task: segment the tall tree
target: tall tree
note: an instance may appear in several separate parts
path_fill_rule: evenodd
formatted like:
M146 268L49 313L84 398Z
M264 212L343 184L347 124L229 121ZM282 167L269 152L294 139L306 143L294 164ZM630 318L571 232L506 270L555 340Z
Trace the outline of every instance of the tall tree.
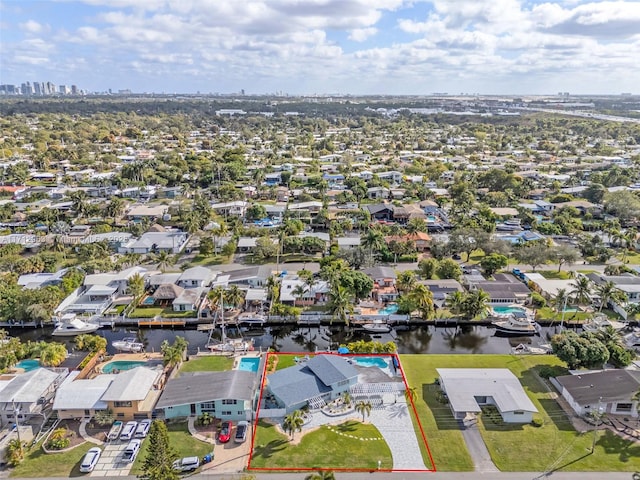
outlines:
M166 425L161 420L154 420L151 425L147 442L147 453L143 462L141 479L150 480L177 480L180 478L177 472L173 468L172 464L177 458L177 454L170 444L168 432Z
M589 279L585 276L578 276L571 285L573 287L570 293L573 297L576 304L580 305L589 303L591 299L591 283Z
M424 285L418 283L408 295L409 298L415 306L416 310L419 310L422 320L428 320L433 317L434 311L433 295L430 289Z
M296 431L302 431L302 427L304 423L304 419L300 410L295 410L285 417L283 424L283 429L289 433L291 437L291 440L293 440Z
M371 402L367 401L358 401L355 407L356 412L360 413L362 416L362 420L364 423L366 416L370 415L372 409L372 405Z
M331 321L336 318L348 326L349 324L349 316L353 311L354 296L348 289L339 284L334 286L329 293L329 309L332 315Z

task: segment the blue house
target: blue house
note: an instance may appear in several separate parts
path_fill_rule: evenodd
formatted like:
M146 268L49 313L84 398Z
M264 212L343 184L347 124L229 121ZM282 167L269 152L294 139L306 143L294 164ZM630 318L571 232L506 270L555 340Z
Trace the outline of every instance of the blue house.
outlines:
M288 413L306 406L326 403L339 397L357 383L358 371L342 357L334 355L322 354L314 357L303 363L277 371L267 376L267 389L273 396L278 404Z
M255 402L257 397L258 377L254 372L238 370L216 372L198 372L183 374L179 377L168 381L156 406L156 411L164 411L164 419L182 418L194 415L198 416L206 412L218 419L236 421L252 419Z

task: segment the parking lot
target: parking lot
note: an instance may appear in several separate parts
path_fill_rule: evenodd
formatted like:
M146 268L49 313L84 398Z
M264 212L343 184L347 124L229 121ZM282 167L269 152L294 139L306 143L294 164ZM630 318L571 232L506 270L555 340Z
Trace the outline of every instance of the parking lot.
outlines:
M90 475L91 477L122 476L128 476L133 463L128 463L122 462L122 454L128 443L128 441L115 441L105 445L99 460L93 471Z

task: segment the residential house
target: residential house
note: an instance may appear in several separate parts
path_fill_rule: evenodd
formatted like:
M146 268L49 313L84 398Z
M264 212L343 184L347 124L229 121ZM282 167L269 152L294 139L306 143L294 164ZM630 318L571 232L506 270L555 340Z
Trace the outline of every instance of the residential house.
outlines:
M178 285L184 288L196 288L209 286L217 274L208 268L200 266L195 266L184 271L177 281Z
M392 204L384 203L378 204L369 204L365 206L369 212L371 216L372 220L384 221L388 221L393 219L394 211L394 207Z
M118 252L124 254L128 253L145 254L156 253L161 251L165 251L174 254L180 253L186 245L189 239L189 235L185 232L179 231L167 231L165 232L149 232L145 233L137 240L133 239L128 242L118 249Z
M249 203L245 201L233 201L229 202L225 202L217 203L211 205L212 208L217 214L225 216L228 215L243 218L249 205Z
M629 273L613 276L596 272L585 275L596 285L600 285L608 282L612 282L618 290L622 291L627 296L627 302L624 304L619 304L612 299L608 302L612 309L626 319L628 315L624 307L628 304L640 303L640 277ZM594 294L593 296L598 296Z
M353 249L360 246L361 242L360 237L340 237L336 239L337 246L341 250L348 250Z
M315 282L309 286L305 282L295 275L287 275L281 279L280 296L280 303L302 306L314 305L319 303L323 304L327 302L330 289L328 282L320 280ZM301 289L302 293L296 293Z
M481 407L491 405L497 409L505 423L531 423L533 414L539 412L524 390L517 377L509 369L489 368L436 368L439 378L440 387L447 396L449 405L455 418L466 424L475 422L475 416L482 412Z
M126 212L125 216L130 220L135 222L139 222L145 219L154 220L163 218L163 216L167 214L169 208L165 205L150 206L146 205L134 205Z
M188 373L168 381L156 406L156 411L162 411L165 419L183 418L193 415L197 416L207 413L218 419L235 421L246 420L252 420L258 388L258 376L253 372L238 370Z
M101 401L106 402L107 409L111 410L117 419L124 420L151 418L156 403L160 395L164 380L164 374L162 369L156 369L140 366L114 375L114 379L101 397Z
M274 399L276 403L288 413L306 406L317 408L325 403L341 396L345 392L349 392L350 388L357 383L358 372L354 366L348 363L346 359L337 355L321 354L296 365L279 370L267 376L267 391Z
M8 377L8 381L0 381L0 426L15 422L17 412L18 420L22 422L37 416L43 416L50 407L58 387L69 373L68 369L62 368L51 369L47 368L37 368L31 371L9 376L3 376L3 380Z
M192 288L184 289L177 298L173 299L172 306L173 310L177 312L193 311L197 311L208 291L208 287L198 287Z
M252 287L260 287L265 286L268 278L273 274L272 267L265 265L257 266L235 270L228 272L228 284L245 285Z
M367 198L372 200L379 199L388 199L390 194L390 189L383 187L371 187L367 189Z
M430 249L431 241L431 236L426 233L422 232L415 232L410 234L390 236L385 237L385 242L388 244L395 242L405 243L407 242L412 244L417 252L421 252L422 253L426 252Z
M483 290L489 295L491 304L524 304L532 293L527 286L510 274L494 274L494 280L481 280L483 281L474 280L469 283L469 288L471 291L476 290Z
M447 296L455 292L464 292L464 289L458 281L454 279L439 279L435 280L428 280L420 281L420 283L426 286L432 292L434 304L439 308L443 307L446 301Z
M640 390L640 372L632 370L620 369L613 369L595 372L572 372L574 374L557 377L551 381L559 390L562 396L578 415L586 415L590 413L602 413L627 416L637 418L639 414L638 409L639 400L633 396Z
M95 416L96 413L107 410L107 403L101 399L102 397L114 379L116 375L108 374L102 374L90 379L76 379L81 371L73 371L69 375L59 387L56 392L52 408L57 414L58 418L63 419L89 418Z
M396 286L396 275L395 270L389 267L375 266L363 270L364 273L374 280L374 285L371 294L372 298L377 301L385 303L395 301L399 296Z

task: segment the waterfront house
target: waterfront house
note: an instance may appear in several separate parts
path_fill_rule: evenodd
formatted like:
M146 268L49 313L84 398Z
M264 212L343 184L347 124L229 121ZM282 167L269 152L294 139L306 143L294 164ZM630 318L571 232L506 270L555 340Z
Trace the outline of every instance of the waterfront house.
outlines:
M164 378L162 370L141 366L115 374L113 380L99 400L107 403L107 409L112 411L117 420L126 420L151 418L156 403L160 395Z
M156 411L162 411L165 419L183 418L193 415L200 415L207 413L219 419L235 421L244 420L252 420L255 401L257 393L258 377L254 372L239 370L230 371L185 373L168 381L156 406Z
M57 413L59 419L91 418L98 412L107 410L107 403L101 399L102 397L114 379L116 375L102 374L90 379L76 379L81 371L73 371L58 388L56 392L53 404L53 411Z
M559 390L563 397L578 415L585 415L591 413L602 413L622 415L636 418L639 416L638 407L639 400L635 396L640 389L640 372L631 370L614 369L595 372L574 372L570 375L557 377L551 381Z
M481 407L489 405L495 406L505 423L531 423L533 414L539 412L524 390L517 377L508 369L491 368L437 368L441 390L447 395L450 407L456 419L471 423L475 422L475 416L482 412Z
M209 286L215 276L214 272L208 268L200 266L196 266L185 270L179 278L177 282L178 285L184 288L197 288Z
M0 378L0 425L5 425L9 423L15 423L17 413L19 422L23 422L37 416L42 417L51 406L56 390L69 373L68 369L62 368L37 368L30 371L13 375L5 375Z
M162 232L149 232L145 233L138 239L133 239L121 246L118 250L119 253L124 254L129 253L144 254L157 253L161 251L166 251L173 254L180 253L188 242L189 236L186 232L178 231L166 231Z
M339 397L357 383L358 373L355 367L348 363L346 359L341 356L322 354L293 366L279 370L267 376L267 391L274 399L276 403L288 413L308 405L313 406L321 405Z

